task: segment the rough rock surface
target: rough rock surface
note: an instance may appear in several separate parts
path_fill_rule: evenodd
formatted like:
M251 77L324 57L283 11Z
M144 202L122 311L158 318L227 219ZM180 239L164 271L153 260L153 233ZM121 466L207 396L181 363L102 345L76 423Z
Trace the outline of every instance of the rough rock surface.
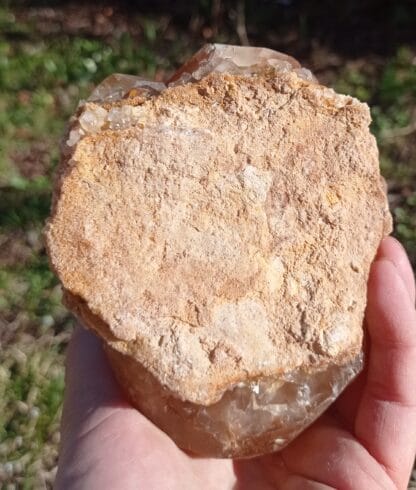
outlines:
M247 387L257 396L256 384L302 376L299 386L323 372L339 368L338 379L327 378L328 400L333 399L359 369L368 271L381 238L391 231L391 219L379 170L376 143L368 128L370 117L368 107L353 98L336 94L293 68L280 70L276 63L265 69L233 73L204 73L201 78L184 79L167 87L131 82L114 98L110 89L119 83L113 79L106 97L83 104L73 119L57 180L52 214L46 233L51 263L63 283L69 306L107 342L120 377L135 399L134 372L143 369L150 374L152 387L159 386L172 398L203 408L219 402L227 390ZM249 455L280 447L258 437L256 444L240 449L237 442L226 450L214 444L208 454ZM197 444L180 445L204 452ZM133 365L129 374L123 373L128 365Z

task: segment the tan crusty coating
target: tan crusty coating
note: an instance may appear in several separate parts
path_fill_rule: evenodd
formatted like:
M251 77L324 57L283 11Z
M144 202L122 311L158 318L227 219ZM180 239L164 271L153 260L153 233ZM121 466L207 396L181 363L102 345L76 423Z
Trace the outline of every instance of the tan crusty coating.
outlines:
M391 220L380 175L376 143L368 128L370 117L368 107L353 98L337 95L322 86L299 79L295 74L266 74L255 77L233 76L213 73L200 82L171 88L141 104L142 113L135 126L121 130L103 130L85 136L63 160L57 184L53 212L46 233L51 262L65 288L70 305L86 323L104 337L112 347L137 359L163 384L182 399L208 405L219 398L223 390L240 381L290 371L302 365L312 370L329 363L342 363L356 355L362 345L362 324L369 267L381 238L391 230ZM83 110L93 110L96 104L88 103Z

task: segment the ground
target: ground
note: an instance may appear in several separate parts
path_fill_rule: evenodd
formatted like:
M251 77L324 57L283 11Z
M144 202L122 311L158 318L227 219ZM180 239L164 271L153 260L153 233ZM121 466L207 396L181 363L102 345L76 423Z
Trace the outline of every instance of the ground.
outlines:
M336 26L323 19L322 26L308 3L292 1L263 2L257 11L252 3L208 1L194 2L192 9L181 1L176 12L170 12L164 1L155 2L159 7L128 10L106 6L92 7L54 2L17 3L17 8L0 3L0 461L0 488L51 488L56 469L61 403L64 386L63 354L73 326L72 318L61 304L61 291L57 280L49 269L42 238L42 228L49 211L52 175L59 158L59 142L67 120L79 101L86 96L95 84L113 72L133 73L163 79L203 43L209 41L263 45L289 52L314 71L322 82L369 103L373 119L372 129L378 140L382 171L388 182L389 198L395 221L395 235L401 240L416 265L416 42L409 34L407 2L399 2L381 19L371 17L371 12L337 10L331 18ZM345 17L351 20L350 31L345 26Z

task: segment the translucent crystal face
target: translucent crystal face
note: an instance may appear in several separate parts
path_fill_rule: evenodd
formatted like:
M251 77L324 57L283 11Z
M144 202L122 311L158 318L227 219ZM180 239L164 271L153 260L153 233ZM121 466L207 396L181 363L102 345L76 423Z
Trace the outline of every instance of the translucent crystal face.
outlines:
M363 361L361 355L341 366L335 365L328 366L311 374L306 373L301 370L286 374L277 379L263 379L251 382L242 382L226 391L218 402L208 406L199 405L181 400L164 387L138 362L113 350L109 350L109 357L115 368L116 375L132 401L145 415L164 431L182 448L204 456L219 457L250 457L279 450L290 442L319 416L339 395L342 391L361 370Z
M312 81L317 81L309 70L302 68L298 61L287 55L267 48L247 47L218 44L207 44L200 50L173 75L169 81L170 85L181 84L199 80L210 73L215 72L239 75L251 75L272 69L278 72L295 72L302 78Z
M112 102L121 99L134 89L141 91L146 91L155 94L160 92L166 88L165 83L148 80L138 76L122 74L113 74L108 77L95 88L88 99L91 102L103 102L101 101Z
M246 47L217 44L207 44L196 53L192 58L176 71L167 83L151 81L134 75L114 74L106 78L91 94L88 101L94 102L103 101L112 102L123 98L132 90L145 91L151 94L156 94L171 86L183 84L198 80L213 72L241 75L253 75L272 69L278 72L286 72L293 71L300 77L310 81L317 81L310 71L304 68L293 58L285 54L266 48Z

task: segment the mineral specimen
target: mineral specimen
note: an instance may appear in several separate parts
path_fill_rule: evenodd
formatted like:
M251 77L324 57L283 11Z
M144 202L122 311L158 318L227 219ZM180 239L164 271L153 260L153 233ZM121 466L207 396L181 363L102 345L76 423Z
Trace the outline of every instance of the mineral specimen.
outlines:
M367 105L323 87L291 57L267 49L207 45L164 84L116 74L104 81L72 118L55 189L52 216L45 231L51 262L63 284L67 306L90 328L103 338L114 371L132 402L183 448L209 456L246 457L281 449L322 413L362 368L362 327L369 267L381 238L391 231L391 219L379 170L376 144L368 129L370 118Z

